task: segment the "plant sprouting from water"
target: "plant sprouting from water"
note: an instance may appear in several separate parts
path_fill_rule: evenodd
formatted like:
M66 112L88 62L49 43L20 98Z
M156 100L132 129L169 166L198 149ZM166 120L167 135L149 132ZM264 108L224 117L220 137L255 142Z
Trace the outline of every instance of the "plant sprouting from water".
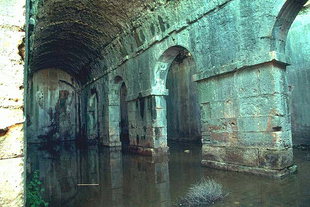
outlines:
M211 179L203 179L199 182L191 186L186 195L184 198L180 200L179 204L176 206L193 207L206 207L211 205L215 202L222 199L226 196L227 196L227 193L224 193L222 185Z
M39 178L40 176L39 171L36 171L31 174L31 178L29 182L27 183L26 192L26 207L47 207L48 205L48 203L42 198L42 194L44 191L45 190L41 187L42 183Z

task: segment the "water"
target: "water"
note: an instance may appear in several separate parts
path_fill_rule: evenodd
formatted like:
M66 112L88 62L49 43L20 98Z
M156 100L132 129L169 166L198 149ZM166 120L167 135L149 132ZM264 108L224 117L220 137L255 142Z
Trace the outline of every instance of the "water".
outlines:
M212 178L221 183L229 194L224 200L217 203L213 207L252 207L310 207L310 151L295 151L295 161L298 166L298 173L281 180L277 180L245 174L217 170L201 167L200 162L201 158L200 146L191 144L170 144L170 156L157 159L133 155L123 154L119 151L95 146L80 148L73 143L63 143L47 149L39 145L28 145L28 172L39 170L44 190L44 197L51 207L162 207L173 206L186 192L191 185L197 182L202 178ZM184 150L191 150L186 154Z

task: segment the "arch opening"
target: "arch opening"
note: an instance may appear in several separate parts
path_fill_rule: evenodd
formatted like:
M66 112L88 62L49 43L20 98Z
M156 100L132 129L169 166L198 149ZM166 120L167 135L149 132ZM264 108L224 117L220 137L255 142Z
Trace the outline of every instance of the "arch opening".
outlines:
M165 84L169 94L166 96L167 122L167 137L168 141L200 142L201 138L200 109L197 94L197 88L196 84L192 79L192 77L195 72L195 63L194 59L189 51L182 47L172 47L165 52L162 59L166 64L166 71L162 75L165 79Z
M293 0L289 0L287 1L286 1L279 13L272 32L273 40L271 46L271 51L275 51L282 54L285 54L286 42L288 32L291 26L299 12L302 10L304 5L308 4L307 0L296 0L298 1Z
M310 1L308 1L300 11L294 21L288 32L285 47L285 53L287 61L290 65L287 68L286 72L289 94L289 103L291 118L292 135L293 145L310 145L310 95L309 91L310 85L310 14Z

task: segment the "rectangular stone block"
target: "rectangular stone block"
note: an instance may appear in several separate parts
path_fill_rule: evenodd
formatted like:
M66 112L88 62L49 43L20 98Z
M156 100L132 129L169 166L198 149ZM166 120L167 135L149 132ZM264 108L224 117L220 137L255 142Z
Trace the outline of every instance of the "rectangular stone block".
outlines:
M260 69L260 77L259 75L260 81L260 90L261 94L268 94L281 93L285 93L286 88L285 90L286 84L287 86L285 79L285 70L281 69L271 65L270 65Z
M292 146L291 145L290 138L290 131L286 131L282 132L239 132L238 135L238 143L240 146L257 147L268 148L277 149L281 149Z
M201 120L202 123L205 123L209 121L211 117L211 110L210 103L208 102L204 103L203 102L200 106Z
M22 28L25 23L25 16L22 14L25 14L25 5L26 1L14 0L3 0L1 1L0 14L0 25L12 25L17 26Z
M267 132L282 131L289 130L290 126L289 122L288 117L282 116L251 116L249 117L241 117L237 119L238 125L238 130L242 132Z
M198 82L197 86L198 96L200 103L203 103L212 101L217 100L216 93L217 95L217 88L214 81L212 79L210 80Z
M224 132L220 133L210 132L210 137L209 135L210 142L212 145L221 146L228 146L237 145L238 143L237 133L231 132Z
M235 117L240 113L238 112L239 108L236 102L236 100L232 99L227 99L229 100L225 100L224 105L224 118L233 118Z
M250 70L246 70L238 71L235 75L235 79L234 86L235 86L238 97L242 98L254 96L258 96L260 94L259 89L259 75L257 70L253 70L249 69Z
M239 99L239 109L240 115L241 117L256 116L269 116L274 115L283 116L287 114L288 114L288 109L286 103L286 96L283 94L275 94L271 95L264 95L245 98L243 98Z
M24 192L24 175L23 177L24 171L24 162L23 157L19 157L21 158L16 158L10 159L0 160L0 187L1 185L0 192L0 206L3 207L20 207L24 206L24 198L23 200Z
M24 120L23 113L22 109L16 109L4 108L0 108L0 128L3 128L11 126L16 124L17 123L22 123ZM6 118L1 118L4 117Z
M236 87L231 87L234 86L235 86L233 74L225 74L227 75L223 75L217 78L215 82L215 87L217 91L216 91L217 93L215 97L216 97L215 101L224 101L228 99L233 99L236 95Z
M263 149L259 149L259 163L260 167L271 169L282 169L290 166L293 165L293 152L292 148L286 148L288 149L280 150L275 150Z
M226 147L210 146L204 145L202 148L202 159L208 161L213 161L225 163L230 164L235 164L249 166L254 167L258 167L259 165L259 158L258 149L252 148L246 148L230 147Z
M23 156L24 133L23 130L23 123L21 123L9 127L3 128L5 129L0 128L0 160L10 158L19 157Z
M205 144L202 147L202 160L207 160L221 162L226 162L225 158L226 154L226 152L225 147L220 147L212 146Z
M224 116L224 102L220 101L216 101L218 102L210 102L211 108L211 117L212 119L219 118L223 118Z
M254 167L258 166L259 162L258 157L258 149L252 148L238 148L232 147L234 148L226 148L226 159L228 163L243 165Z

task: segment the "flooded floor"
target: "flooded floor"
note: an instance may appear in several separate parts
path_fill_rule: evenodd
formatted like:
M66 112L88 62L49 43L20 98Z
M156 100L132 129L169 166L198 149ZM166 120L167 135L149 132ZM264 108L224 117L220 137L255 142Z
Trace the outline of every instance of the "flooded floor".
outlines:
M28 145L28 173L38 170L43 183L44 193L44 199L48 202L50 207L165 207L172 206L185 195L189 187L203 178L211 178L222 184L224 188L229 194L224 200L217 203L213 207L252 207L310 207L310 152L295 150L295 162L298 166L298 173L281 180L277 180L245 174L217 170L201 167L200 163L201 157L200 146L191 144L170 144L170 156L159 159L123 154L117 150L95 146L80 148L73 143L64 143L59 145L47 148L37 145Z

